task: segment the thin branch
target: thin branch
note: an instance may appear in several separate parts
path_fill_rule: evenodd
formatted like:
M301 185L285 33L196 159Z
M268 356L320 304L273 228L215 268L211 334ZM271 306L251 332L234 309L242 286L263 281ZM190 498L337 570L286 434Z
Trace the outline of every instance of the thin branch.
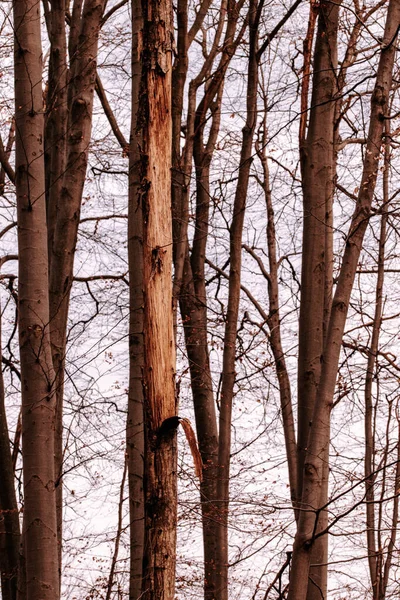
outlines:
M96 78L96 90L97 94L110 125L113 132L123 151L126 156L129 149L129 145L121 131L116 120L115 116L113 112L106 96L104 88L100 79L99 75L97 73Z
M128 3L128 0L121 0L121 1L112 7L104 16L101 21L101 28L109 18L118 10Z

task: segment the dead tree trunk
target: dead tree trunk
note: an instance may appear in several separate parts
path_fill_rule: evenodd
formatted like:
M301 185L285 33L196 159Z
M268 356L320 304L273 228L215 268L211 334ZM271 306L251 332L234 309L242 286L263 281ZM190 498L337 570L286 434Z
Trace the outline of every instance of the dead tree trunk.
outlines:
M141 74L135 135L131 142L136 147L137 163L131 166L139 176L131 192L129 219L142 219L136 244L141 245L143 277L143 364L142 379L144 430L144 512L145 520L142 597L146 600L173 600L175 584L176 508L176 430L178 423L175 390L175 353L172 298L172 224L171 201L171 85L173 28L172 5L169 1L142 0L143 25L141 35ZM138 289L131 299L131 310L138 309L135 303L141 294ZM130 270L135 268L136 258L130 250ZM137 188L136 202L133 196ZM135 212L135 203L140 209Z
M388 108L395 52L395 43L400 22L400 0L390 0L384 36L382 44L375 88L371 100L371 113L361 185L346 244L336 290L333 300L324 350L322 367L304 464L302 505L294 547L289 593L289 600L304 600L307 595L311 551L314 546L318 514L324 506L321 502L321 491L325 468L325 457L328 450L330 438L330 412L332 407L341 347L348 307L358 262L367 225L377 178L384 121Z
M23 468L24 486L24 524L23 529L26 564L26 587L28 600L56 600L59 596L59 585L54 456L54 433L55 415L54 372L51 353L49 323L48 263L43 135L42 58L40 23L40 4L28 0L16 0L14 8L15 60L16 175L19 259L19 331L21 367Z

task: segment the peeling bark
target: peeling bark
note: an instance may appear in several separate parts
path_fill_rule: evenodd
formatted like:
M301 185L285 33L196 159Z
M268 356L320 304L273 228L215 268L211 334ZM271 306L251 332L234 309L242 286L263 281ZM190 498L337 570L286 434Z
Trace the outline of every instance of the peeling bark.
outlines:
M135 136L131 143L138 149L138 171L139 177L136 202L141 206L137 217L141 219L142 232L143 274L143 368L142 375L144 434L144 513L145 519L142 596L146 600L170 600L174 598L175 581L177 500L176 465L176 426L162 427L165 423L171 424L177 413L175 390L175 347L173 326L172 281L171 151L172 144L171 91L173 23L172 5L169 1L142 0L143 27L142 31L141 72L138 109ZM137 218L131 211L130 219ZM131 199L130 206L132 212L133 204ZM135 268L131 261L130 268Z

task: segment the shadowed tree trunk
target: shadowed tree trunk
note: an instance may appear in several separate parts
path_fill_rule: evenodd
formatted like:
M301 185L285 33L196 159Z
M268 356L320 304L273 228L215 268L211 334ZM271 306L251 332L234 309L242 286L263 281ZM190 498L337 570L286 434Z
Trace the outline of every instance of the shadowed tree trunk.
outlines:
M1 581L1 594L3 600L16 600L17 594L17 580L19 555L20 533L19 515L14 484L14 471L8 429L5 402L5 395L2 369L0 369L0 492L0 559ZM1 362L1 321L0 323L0 366Z
M129 355L130 359L127 431L127 451L130 527L130 575L129 598L135 600L140 597L142 589L144 538L144 494L143 485L144 451L143 409L144 395L143 379L144 371L144 304L145 300L143 272L143 206L141 200L141 174L140 165L143 137L138 129L139 99L141 76L141 39L143 28L142 6L140 2L133 0L132 5L132 111L129 158L129 193L128 246L130 297L129 342Z

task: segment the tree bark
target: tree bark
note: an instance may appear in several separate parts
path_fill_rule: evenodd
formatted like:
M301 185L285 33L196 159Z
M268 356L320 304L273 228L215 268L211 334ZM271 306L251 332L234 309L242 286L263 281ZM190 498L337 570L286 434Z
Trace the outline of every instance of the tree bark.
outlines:
M383 192L383 201L378 253L377 276L375 299L375 310L370 347L368 356L364 395L365 401L365 455L364 464L366 511L366 527L369 571L372 585L373 600L383 600L385 596L383 582L384 578L382 548L377 549L376 538L376 524L375 516L376 512L375 495L375 443L373 381L376 370L377 354L379 347L379 339L383 313L383 294L385 259L385 249L387 230L389 190L390 146L388 139L390 139L389 120L385 122L386 135Z
M258 59L257 54L258 33L257 29L262 3L257 6L257 0L251 0L249 11L250 52L248 66L247 105L246 122L242 132L242 144L238 180L234 202L232 222L230 229L230 264L227 318L224 340L223 363L219 425L218 469L217 496L220 509L220 516L216 533L217 539L217 600L228 600L228 567L229 563L228 542L229 487L230 469L232 409L235 380L235 369L237 324L240 298L242 235L252 154L253 140L257 116Z
M288 600L305 600L307 592L311 550L314 544L318 512L323 508L320 500L326 451L328 451L330 435L330 412L332 407L341 347L348 307L358 262L371 208L378 170L383 129L383 125L388 107L395 52L395 44L400 21L400 0L390 0L374 92L371 99L371 115L361 185L346 244L336 290L333 300L327 335L324 350L321 375L304 464L302 507L294 547Z
M5 393L2 369L0 371L0 495L0 560L1 582L1 594L3 600L16 600L17 592L20 534L19 514L14 485L14 471L8 429L5 402ZM1 321L0 323L0 365L1 363Z
M303 196L303 232L301 289L299 333L298 386L298 434L297 497L299 502L302 496L304 463L321 370L321 359L331 301L332 279L332 203L334 168L334 127L337 56L337 37L340 2L333 4L323 1L318 8L311 4L309 28L305 44L305 62L302 95L302 113L300 127L300 150ZM328 535L316 539L312 550L310 576L307 600L319 600L326 597L327 583ZM305 125L308 89L309 64L315 18L318 9L319 13L317 35L315 45L311 106L307 136ZM329 446L324 455L324 474L320 492L320 505L326 505L328 496ZM327 511L322 511L318 516L317 530L324 530L327 525ZM300 502L299 508L304 508Z
M43 136L44 132L42 88L42 56L40 26L40 5L30 0L16 0L14 4L15 60L16 178L19 260L19 292L18 296L20 356L21 364L23 469L24 487L24 520L23 529L26 563L26 587L28 600L56 600L59 596L58 552L54 464L54 431L55 415L54 372L51 353L49 323L48 264Z
M216 502L217 486L218 433L209 357L207 333L207 307L205 283L205 258L208 233L210 195L209 175L210 165L220 125L220 106L225 72L233 55L233 50L243 35L240 31L237 40L233 42L239 12L232 10L226 15L226 0L220 5L220 15L212 47L197 76L189 84L186 138L184 149L180 152L180 139L184 88L187 72L187 50L202 22L199 15L188 34L187 29L187 7L184 1L178 3L178 52L173 75L173 143L172 147L173 167L172 191L174 236L174 303L179 298L190 372L197 433L203 468L200 492L202 514L204 561L204 600L213 600L216 596L216 572L217 542L215 534L215 527L219 517L219 507ZM196 166L196 220L192 252L189 256L188 235L188 223L190 180L193 158ZM196 91L209 77L214 93L208 93L208 87L196 110ZM219 47L227 16L225 39L218 68L213 76L211 72ZM212 113L212 122L207 141L204 143L204 130L206 122L206 113L210 109Z
M292 503L296 511L298 505L297 498L297 447L292 402L292 396L289 375L287 369L281 334L281 329L277 251L277 242L272 194L270 186L269 166L266 152L267 142L267 124L266 120L267 110L267 97L264 95L264 102L265 114L262 129L261 149L257 143L257 153L261 163L263 172L262 186L265 197L267 216L267 226L266 230L267 240L269 270L268 277L268 290L269 308L267 322L270 333L270 344L274 359L279 388L280 399L284 436L288 468L288 476Z
M144 355L144 306L145 302L143 262L144 258L143 223L144 218L141 190L141 151L143 147L143 136L139 128L139 104L141 73L141 43L143 31L142 3L132 0L132 111L129 158L129 196L128 219L128 249L130 302L129 335L129 355L130 359L127 428L127 451L130 527L130 575L129 600L136 600L140 597L142 589L144 542L144 520L145 514L143 481L144 461L144 421L143 409L144 395L143 378L145 370Z
M105 1L85 0L81 16L79 7L74 6L70 32L70 48L74 48L67 89L62 86L67 84L65 72L66 57L65 25L60 22L66 18L62 2L51 7L51 39L50 82L59 81L59 86L52 87L52 92L49 96L49 112L46 130L48 148L47 183L50 187L47 191L48 206L47 215L48 228L49 254L50 327L53 363L56 377L55 385L56 401L55 470L57 482L57 525L60 550L60 572L61 568L62 523L63 498L62 493L63 449L63 401L67 327L70 295L73 281L73 268L83 190L85 181L91 133L99 33Z
M139 146L139 187L137 196L142 224L143 280L143 344L144 366L142 375L144 427L144 471L145 531L142 596L146 600L173 600L175 586L177 485L176 478L176 430L178 423L175 390L175 354L172 300L172 257L171 160L172 134L171 105L172 44L173 34L172 3L168 0L142 0L143 27L142 32L141 74L135 143Z

